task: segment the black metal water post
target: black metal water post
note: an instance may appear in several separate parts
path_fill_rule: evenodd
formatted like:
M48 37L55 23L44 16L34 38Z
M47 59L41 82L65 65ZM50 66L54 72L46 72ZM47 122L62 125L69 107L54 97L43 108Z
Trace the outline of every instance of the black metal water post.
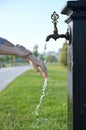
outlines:
M68 25L70 36L71 38L68 45L68 130L86 130L86 0L79 0L75 1L67 1L66 5L62 11L61 13L67 15L68 18L67 18L66 22Z

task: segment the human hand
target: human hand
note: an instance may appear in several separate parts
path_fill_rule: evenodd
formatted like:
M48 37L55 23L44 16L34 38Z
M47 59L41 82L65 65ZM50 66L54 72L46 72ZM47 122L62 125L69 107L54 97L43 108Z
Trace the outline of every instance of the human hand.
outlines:
M19 45L15 45L17 46L14 46L15 52L16 50L16 55L21 57L27 60L28 62L29 60L29 62L36 71L37 73L42 74L44 78L47 78L47 70L44 63L43 62L38 60L31 52L24 47Z
M36 71L37 73L42 74L44 78L47 78L48 74L47 76L47 69L44 63L36 58L34 55L30 55L26 57L26 60L28 60L32 66Z
M25 56L26 57L28 55L32 55L32 53L23 46L19 45L15 45L14 47L15 51L15 53L17 56L24 57Z

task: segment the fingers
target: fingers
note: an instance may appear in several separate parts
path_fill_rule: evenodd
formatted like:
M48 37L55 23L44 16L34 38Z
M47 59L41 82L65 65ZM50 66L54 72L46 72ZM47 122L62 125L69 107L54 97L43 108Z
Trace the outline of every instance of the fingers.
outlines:
M45 65L41 66L36 66L36 69L38 73L43 75L44 79L45 78L49 77L47 75L47 70L45 66ZM39 67L40 67L40 68L39 69ZM41 70L40 71L40 69L41 69Z
M43 62L43 67L41 67L41 68L43 72L43 77L46 78L48 77L47 70L47 69L44 63Z
M36 66L33 66L36 72L41 75L42 73L42 72L39 67L35 65Z
M44 78L48 78L47 70L46 68L43 72L43 76Z
M49 77L47 75L47 70L45 66L46 65L39 65L35 64L37 65L32 65L35 70L38 74L43 75L44 79L45 78Z
M48 76L47 77L47 73L43 73L43 76L46 80Z
M29 61L29 62L37 73L42 74L42 71L39 69L37 64L35 64L31 61Z
M44 70L44 69L40 67L41 69L41 70L37 67L35 67L35 70L39 73L37 74L42 74L44 78L47 78L47 70Z
M44 63L35 58L32 54L30 57L29 55L29 61L32 66L38 74L42 74L44 78L47 78L48 77L47 73L47 69Z

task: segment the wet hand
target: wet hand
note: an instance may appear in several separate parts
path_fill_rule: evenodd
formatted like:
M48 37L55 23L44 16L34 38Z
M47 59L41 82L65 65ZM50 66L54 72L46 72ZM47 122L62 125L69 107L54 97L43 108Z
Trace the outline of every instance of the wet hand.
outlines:
M30 55L25 59L29 60L29 61L32 66L36 71L38 74L42 74L44 78L47 78L48 77L47 70L47 69L44 63L36 58L34 55Z

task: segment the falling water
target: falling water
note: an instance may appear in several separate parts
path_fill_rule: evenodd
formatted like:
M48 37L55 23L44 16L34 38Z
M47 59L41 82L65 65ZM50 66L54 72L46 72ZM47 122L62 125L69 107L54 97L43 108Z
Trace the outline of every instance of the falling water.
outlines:
M42 95L41 95L39 103L36 108L35 113L37 115L39 115L38 111L43 99L45 95L45 90L47 86L47 79L45 79L44 82L42 90Z
M37 106L35 110L35 114L38 115L39 115L39 111L38 113L39 109L39 108L45 95L45 90L47 86L47 80L49 79L45 78L44 83L42 89L42 94L40 98L39 104ZM44 62L46 65L46 55L45 57L46 45L48 44L45 44L44 51Z
M46 52L47 44L46 42L44 49L44 64L46 64Z

